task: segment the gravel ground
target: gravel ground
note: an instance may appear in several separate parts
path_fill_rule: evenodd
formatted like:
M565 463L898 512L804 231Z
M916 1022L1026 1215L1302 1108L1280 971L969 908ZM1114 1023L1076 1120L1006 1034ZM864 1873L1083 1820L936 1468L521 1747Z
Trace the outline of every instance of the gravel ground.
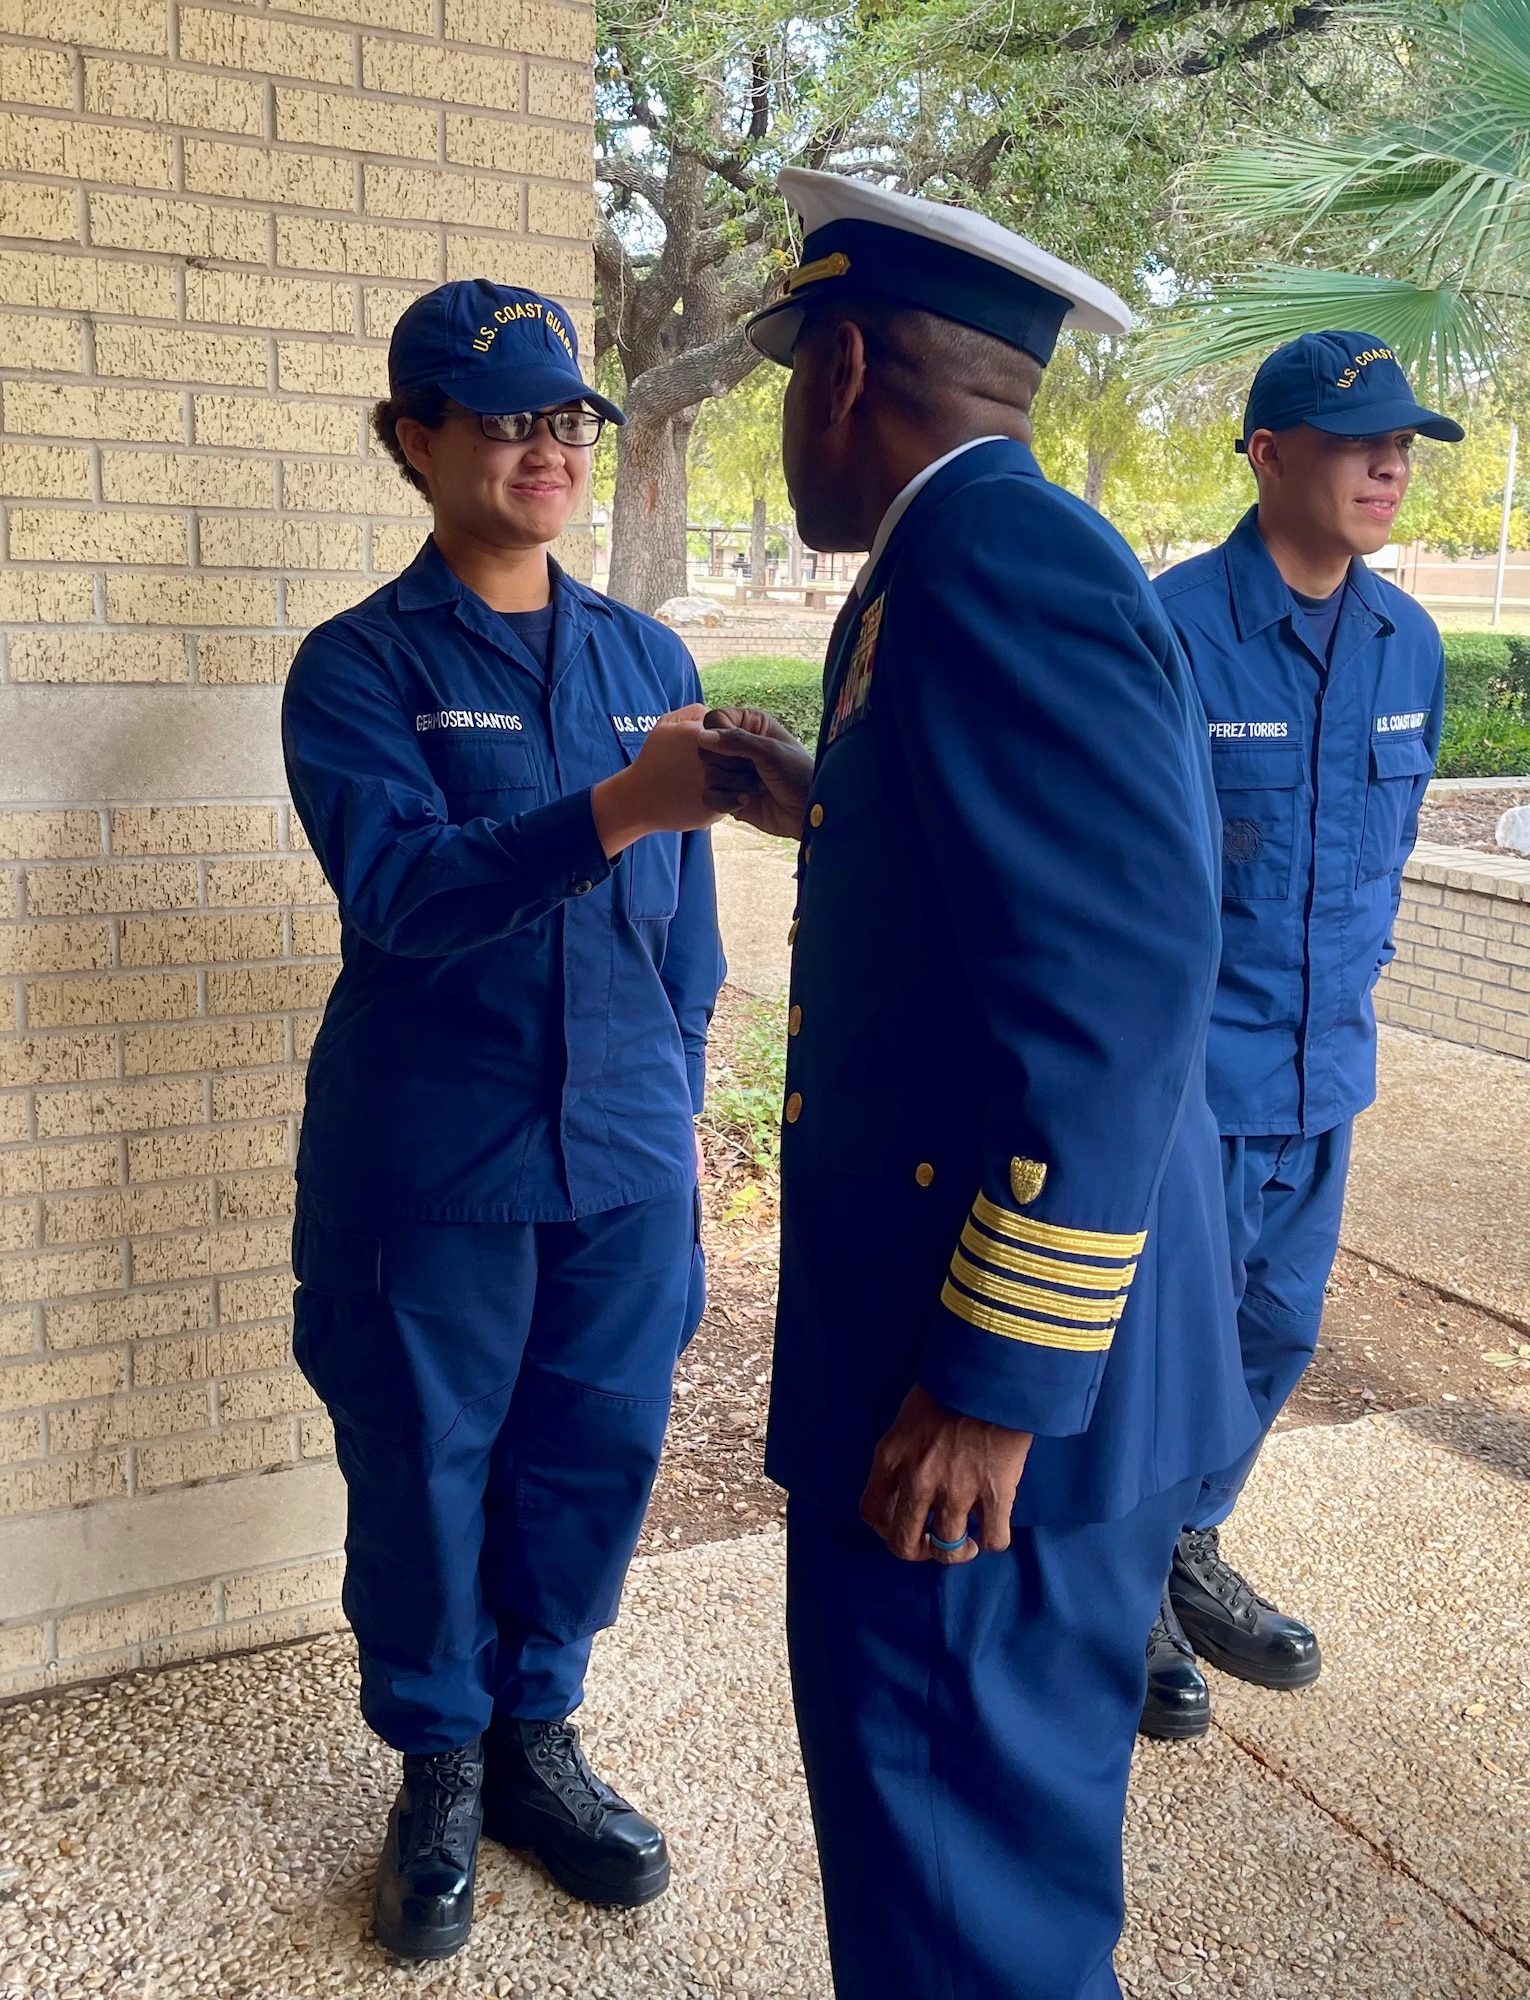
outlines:
M597 1761L671 1831L678 1872L669 1897L636 1915L594 1913L567 1901L525 1860L485 1847L478 1923L467 1951L443 1966L408 1968L380 1957L368 1936L369 1885L395 1767L356 1719L350 1647L337 1637L28 1702L5 1714L0 1792L0 1997L13 2000L365 2000L414 1991L523 2000L688 2000L701 1994L824 2000L829 1992L808 1822L790 1723L780 1623L781 1537L775 1532L639 1561L619 1629L599 1645L585 1725ZM1218 1728L1198 1746L1144 1745L1136 1764L1128 1829L1129 1928L1118 1962L1133 2000L1174 1993L1212 2000L1523 2000L1530 1991L1530 1893L1521 1868L1530 1807L1520 1736L1530 1695L1519 1574L1530 1424L1513 1400L1282 1435L1267 1451L1240 1514L1236 1553L1321 1627L1328 1667L1314 1691L1277 1697L1216 1679Z
M1278 1420L1281 1429L1352 1421L1372 1414L1493 1393L1530 1372L1530 1336L1498 1318L1350 1252L1340 1251L1329 1283L1317 1356Z
M1513 806L1530 803L1530 790L1511 788L1455 793L1434 793L1427 797L1420 815L1419 838L1424 841L1502 853L1510 851L1499 847L1494 834L1501 815Z
M1291 1608L1314 1622L1324 1644L1325 1672L1312 1697L1287 1698L1219 1679L1217 1720L1227 1735L1279 1776L1295 1780L1328 1816L1426 1884L1441 1901L1513 1958L1511 1992L1530 1995L1530 1881L1523 1864L1530 1823L1530 1767L1524 1751L1530 1704L1530 1621L1523 1584L1530 1450L1530 1388L1510 1388L1491 1401L1425 1409L1350 1427L1309 1431L1267 1450L1237 1524L1235 1554Z

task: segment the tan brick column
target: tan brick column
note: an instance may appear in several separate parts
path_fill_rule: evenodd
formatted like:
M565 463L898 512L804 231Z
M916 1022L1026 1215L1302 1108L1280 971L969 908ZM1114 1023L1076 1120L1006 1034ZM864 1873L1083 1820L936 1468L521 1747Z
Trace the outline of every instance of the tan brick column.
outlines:
M371 591L412 557L424 529L416 499L367 437L366 408L383 383L386 336L407 300L444 277L483 274L553 292L588 335L592 9L548 0L298 0L274 8L134 0L0 0L0 638L0 1694L280 1637L336 1621L341 1509L326 1423L289 1360L291 1172L304 1062L334 969L334 910L284 794L278 736L279 686L301 631Z
M1530 860L1507 853L1485 853L1420 842L1406 866L1400 908L1394 930L1396 955L1376 988L1377 1019L1506 1055L1530 1059Z

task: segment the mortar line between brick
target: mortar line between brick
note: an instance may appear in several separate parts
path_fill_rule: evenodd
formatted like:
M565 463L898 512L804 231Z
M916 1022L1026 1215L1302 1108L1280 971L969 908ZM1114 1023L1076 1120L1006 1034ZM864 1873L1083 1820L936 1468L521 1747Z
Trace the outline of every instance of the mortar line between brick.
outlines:
M1489 1947L1530 1973L1530 1954L1521 1951L1464 1908L1404 1856L1394 1850L1343 1811L1326 1800L1305 1780L1214 1715L1212 1723L1222 1737L1277 1781L1293 1790L1340 1830L1367 1849L1380 1866L1412 1883Z

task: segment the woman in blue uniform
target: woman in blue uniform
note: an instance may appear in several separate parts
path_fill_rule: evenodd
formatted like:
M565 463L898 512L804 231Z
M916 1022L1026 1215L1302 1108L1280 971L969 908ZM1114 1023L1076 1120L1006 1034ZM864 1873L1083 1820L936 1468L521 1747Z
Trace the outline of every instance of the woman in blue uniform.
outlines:
M296 1358L332 1415L349 1504L345 1606L359 1645L364 1716L404 1760L375 1890L379 1941L409 1958L449 1956L469 1934L478 1834L534 1851L564 1889L593 1902L633 1906L663 1892L670 1871L663 1834L591 1772L572 1724L594 1632L612 1622L660 1453L675 1361L703 1308L693 1116L702 1104L706 1034L722 973L700 756L700 684L684 646L658 623L573 582L548 555L586 490L592 443L620 411L584 384L568 314L539 295L478 280L446 285L412 304L395 329L377 436L434 510L433 534L401 578L308 637L286 688L283 741L293 799L341 908L343 961L311 1059L298 1168Z

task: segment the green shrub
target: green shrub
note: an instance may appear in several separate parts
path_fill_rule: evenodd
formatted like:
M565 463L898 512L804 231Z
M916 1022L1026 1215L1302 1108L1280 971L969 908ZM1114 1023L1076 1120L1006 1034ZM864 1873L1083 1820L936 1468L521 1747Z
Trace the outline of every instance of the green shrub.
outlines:
M1447 674L1447 707L1438 770L1439 776L1530 776L1530 639L1482 631L1444 634ZM703 696L713 706L752 706L773 712L812 748L822 719L821 668L815 661L775 656L749 656L722 661L702 671Z
M1490 776L1522 777L1530 774L1530 718L1516 701L1446 708L1437 772L1439 777Z
M1513 697L1530 708L1530 638L1520 635L1510 635L1507 640L1509 660L1506 678L1509 691Z
M707 1100L703 1123L735 1142L758 1171L771 1175L779 1168L781 1107L786 1065L785 1001L754 999L747 1003L728 1052L715 1054L709 1069Z
M1513 641L1505 634L1477 632L1453 632L1443 635L1446 666L1446 703L1450 708L1475 709L1489 707L1507 692L1514 674Z
M809 748L816 742L822 711L822 667L817 661L787 657L750 656L724 660L701 671L704 698L714 707L755 707L777 715Z

